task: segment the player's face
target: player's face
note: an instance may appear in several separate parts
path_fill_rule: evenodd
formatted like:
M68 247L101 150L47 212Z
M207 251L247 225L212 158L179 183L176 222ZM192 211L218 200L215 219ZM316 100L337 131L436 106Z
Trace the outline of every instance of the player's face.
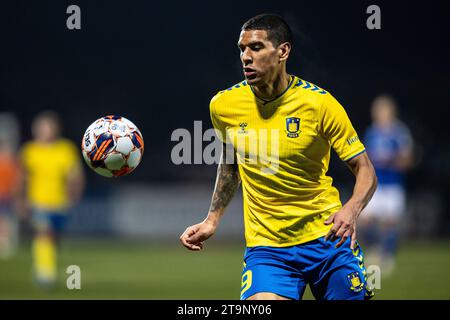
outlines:
M278 74L281 68L280 59L280 48L275 47L267 38L267 32L264 30L247 30L241 32L238 44L240 51L240 56L243 67L244 74L248 84L256 86L268 83Z
M44 118L37 120L33 128L33 134L36 139L43 142L50 142L54 140L58 137L59 131L58 125L56 121L55 121L51 119Z
M395 115L395 106L393 102L386 98L381 97L375 100L374 105L373 103L372 114L373 120L380 125L385 126L383 125L388 125L394 121L396 116Z

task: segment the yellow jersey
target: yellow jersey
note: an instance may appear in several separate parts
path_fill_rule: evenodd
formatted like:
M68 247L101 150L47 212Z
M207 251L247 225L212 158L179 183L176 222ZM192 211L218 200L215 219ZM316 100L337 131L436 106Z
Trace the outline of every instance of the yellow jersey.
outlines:
M42 209L60 211L61 213L66 209L69 204L67 181L67 177L71 170L74 170L79 163L79 159L78 148L71 141L64 139L60 139L50 144L44 144L34 141L26 143L21 150L21 159L26 173L27 181L27 196L32 206Z
M210 111L212 122L218 136L223 142L232 145L237 162L242 183L245 236L247 246L270 246L279 247L292 246L313 240L325 235L331 227L324 225L324 221L333 213L342 208L338 191L332 184L332 178L326 175L329 164L331 146L343 161L347 161L361 153L365 150L343 107L330 93L309 82L291 75L291 80L286 90L278 97L270 101L261 100L253 92L251 87L244 81L216 94L211 100Z

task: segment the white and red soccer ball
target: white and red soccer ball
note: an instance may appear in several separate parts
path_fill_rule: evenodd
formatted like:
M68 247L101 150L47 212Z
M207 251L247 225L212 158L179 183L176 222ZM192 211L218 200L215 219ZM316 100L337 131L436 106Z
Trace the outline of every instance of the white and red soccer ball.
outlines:
M92 123L86 131L83 137L81 145L83 157L89 167L97 173L106 177L116 177L126 175L135 169L141 161L144 150L144 143L142 135L138 128L130 121L123 117L114 115L110 115L101 118Z

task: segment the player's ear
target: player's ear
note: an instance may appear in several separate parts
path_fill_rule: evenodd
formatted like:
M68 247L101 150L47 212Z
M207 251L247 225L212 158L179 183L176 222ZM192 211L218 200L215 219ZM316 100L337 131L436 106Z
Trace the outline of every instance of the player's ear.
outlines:
M285 61L288 59L291 49L291 44L288 42L286 42L279 45L279 62Z

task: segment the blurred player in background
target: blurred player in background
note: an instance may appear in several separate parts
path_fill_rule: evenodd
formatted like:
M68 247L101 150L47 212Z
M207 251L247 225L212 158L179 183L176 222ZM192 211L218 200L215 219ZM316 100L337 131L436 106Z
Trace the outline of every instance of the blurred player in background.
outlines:
M57 248L58 240L67 218L69 208L79 200L84 186L84 176L80 161L79 150L75 144L60 136L61 124L57 115L51 111L44 111L35 118L32 125L33 140L26 143L21 150L21 159L24 171L24 179L27 203L32 215L32 222L34 230L34 235L32 247L33 261L33 271L38 284L44 287L52 287L57 279Z
M19 127L16 119L12 114L6 113L1 113L0 116L0 258L9 258L14 252L18 243L18 228L17 217L15 213L15 209L18 199L20 184L20 168L16 154L19 140Z
M394 258L397 247L399 235L399 223L405 208L406 197L405 192L405 171L409 169L413 162L413 141L409 129L397 117L397 107L393 97L386 95L380 95L373 101L371 112L373 122L366 132L364 142L368 153L374 165L378 179L378 189L362 215L361 224L363 240L368 247L368 263L380 265L382 275L387 276L392 272L394 265Z
M356 240L356 220L376 189L375 172L362 144L343 107L330 93L309 82L287 73L286 65L292 46L292 34L286 22L280 16L265 14L250 19L243 25L238 43L245 80L217 94L210 102L211 119L224 145L210 209L205 220L187 228L180 238L183 245L190 250L201 250L204 241L213 235L226 208L241 182L243 191L245 234L247 246L242 277L241 299L301 299L308 283L317 300L367 299L373 294L367 284L362 250ZM353 173L356 179L352 197L342 206L338 191L332 184L332 178L326 175L332 147ZM237 163L228 161L230 154L237 157ZM244 139L250 139L244 145L238 143Z

